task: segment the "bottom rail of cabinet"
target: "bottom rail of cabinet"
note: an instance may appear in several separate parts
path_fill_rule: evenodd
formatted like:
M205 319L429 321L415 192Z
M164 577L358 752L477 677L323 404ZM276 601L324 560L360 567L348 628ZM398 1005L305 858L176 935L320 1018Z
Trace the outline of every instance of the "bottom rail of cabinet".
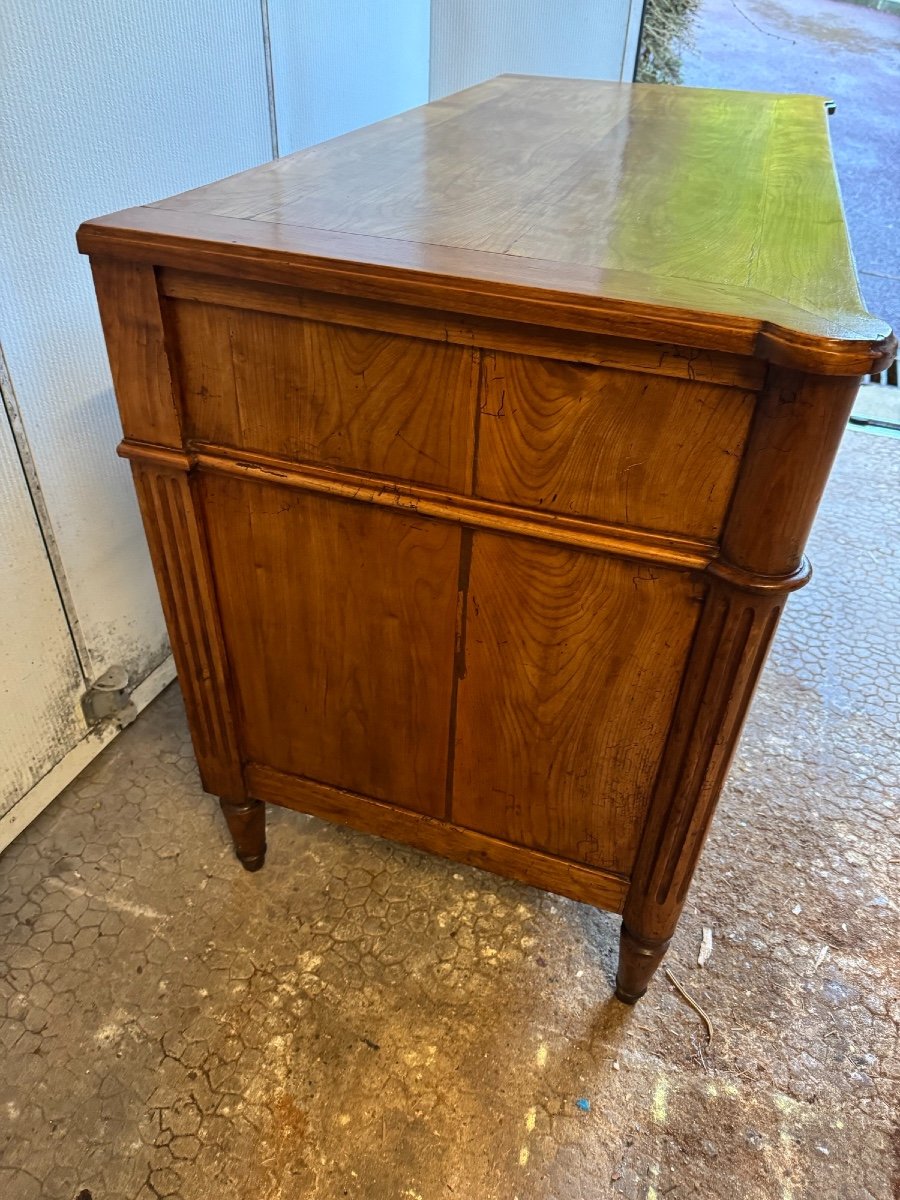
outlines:
M375 799L252 763L244 770L248 791L254 799L279 805L341 825L396 841L463 864L475 866L611 912L622 913L629 882L627 878L615 873L575 863L542 852L517 845L414 811L402 809Z

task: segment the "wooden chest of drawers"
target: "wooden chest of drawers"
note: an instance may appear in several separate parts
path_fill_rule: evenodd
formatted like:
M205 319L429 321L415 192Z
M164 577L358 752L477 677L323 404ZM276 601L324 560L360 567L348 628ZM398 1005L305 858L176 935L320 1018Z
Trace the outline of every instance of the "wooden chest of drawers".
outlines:
M822 99L506 77L192 193L85 224L78 244L90 254L125 435L205 789L219 796L242 863L253 870L264 862L264 802L273 802L412 844L624 914L617 994L630 1003L642 994L670 939L786 594L808 579L803 547L861 375L890 361L893 337L860 303L832 167Z

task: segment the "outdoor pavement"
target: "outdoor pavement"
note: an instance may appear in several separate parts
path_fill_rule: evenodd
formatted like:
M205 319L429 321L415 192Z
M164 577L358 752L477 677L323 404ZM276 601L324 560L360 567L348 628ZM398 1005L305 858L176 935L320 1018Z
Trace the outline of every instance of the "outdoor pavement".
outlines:
M270 811L268 863L254 876L235 863L216 803L200 791L177 688L160 697L0 858L0 1199L7 1200L602 1200L896 1200L900 1186L900 1001L897 814L900 803L900 543L900 441L850 431L812 539L813 583L791 598L668 962L713 1021L713 1040L661 972L634 1010L612 999L618 921L582 905L286 811ZM705 969L695 965L704 925L713 930L713 954Z
M819 94L835 101L838 108L830 123L836 161L864 297L871 312L900 330L900 16L834 0L703 0L693 33L694 49L683 53L683 83L692 86Z

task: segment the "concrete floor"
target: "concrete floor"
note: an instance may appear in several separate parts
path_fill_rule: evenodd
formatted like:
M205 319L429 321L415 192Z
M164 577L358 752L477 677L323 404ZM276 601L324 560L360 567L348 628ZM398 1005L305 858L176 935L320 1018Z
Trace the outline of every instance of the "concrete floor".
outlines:
M290 813L272 811L267 868L249 876L233 860L217 807L199 788L178 692L171 688L0 859L2 1200L147 1200L170 1196L188 1200L603 1200L607 1197L814 1200L891 1200L900 1184L897 1114L900 1097L897 805L900 800L900 544L900 441L849 432L813 538L814 583L791 600L669 962L715 1023L709 1050L698 1018L661 975L635 1010L611 999L617 921L584 906ZM714 930L713 958L702 971L695 962L704 924Z

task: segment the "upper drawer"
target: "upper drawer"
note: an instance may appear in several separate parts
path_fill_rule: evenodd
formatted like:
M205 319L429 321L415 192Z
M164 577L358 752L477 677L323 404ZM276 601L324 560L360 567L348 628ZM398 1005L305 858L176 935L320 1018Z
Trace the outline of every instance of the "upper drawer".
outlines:
M576 514L634 527L712 540L718 538L736 478L754 406L753 392L707 383L498 352L484 353L476 489L477 496L568 514Z
M186 438L273 454L295 460L353 469L470 492L478 368L471 351L459 346L225 306L171 299L166 312L178 379Z

